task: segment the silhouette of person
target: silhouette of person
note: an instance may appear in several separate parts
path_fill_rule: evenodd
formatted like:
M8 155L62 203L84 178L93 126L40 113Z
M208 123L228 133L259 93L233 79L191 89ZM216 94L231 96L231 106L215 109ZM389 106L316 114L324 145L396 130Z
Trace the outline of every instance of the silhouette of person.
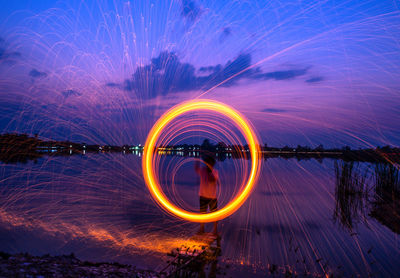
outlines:
M200 177L199 199L200 201L200 213L207 213L208 207L211 213L212 212L217 210L217 187L219 183L219 178L218 171L214 167L216 161L212 155L206 155L202 157L205 164L204 166L200 166L200 162L196 161L195 166L195 170ZM217 222L214 222L213 234L217 237ZM201 223L199 233L204 233L204 223Z

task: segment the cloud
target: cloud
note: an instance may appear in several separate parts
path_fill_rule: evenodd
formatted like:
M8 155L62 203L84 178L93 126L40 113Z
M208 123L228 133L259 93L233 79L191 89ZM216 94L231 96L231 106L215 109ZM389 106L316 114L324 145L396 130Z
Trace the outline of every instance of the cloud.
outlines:
M269 79L280 80L284 80L293 79L299 76L305 75L308 71L309 68L305 68L301 69L293 69L281 71L276 71L259 74L254 78L261 79L265 79L265 80Z
M324 80L324 78L322 77L312 77L308 79L304 82L311 83L320 82Z
M113 82L106 83L106 87L119 88L135 93L139 98L150 99L159 96L164 96L171 93L195 90L207 90L219 84L222 88L237 85L239 81L243 79L254 80L267 80L272 79L280 81L285 80L290 80L306 74L309 68L297 68L281 71L264 72L258 67L252 67L252 55L243 53L239 55L234 59L227 62L224 65L220 64L203 67L196 69L194 65L182 62L174 52L165 51L160 53L158 57L151 59L150 63L146 65L138 67L133 74L131 78L127 79L121 84Z
M226 40L230 35L231 37L232 31L230 27L225 27L224 29L223 27L221 34L219 38L219 41L222 42Z
M289 110L282 109L276 108L266 108L261 111L262 112L277 113L282 113L289 112Z
M199 68L199 72L205 73L206 72L214 72L214 71L222 69L222 66L220 65L216 65L218 66L213 66L201 67Z
M221 86L229 87L237 83L237 81L245 77L250 77L256 73L256 70L252 69L245 71L251 64L251 54L241 54L233 60L228 62L224 65L219 65L200 68L200 72L206 73L206 75L197 75L195 67L188 63L182 63L174 52L161 52L158 57L152 59L149 65L138 67L130 79L125 80L123 84L123 88L128 91L133 91L145 98L152 98L161 95L165 95L172 92L180 92L201 89L205 90L222 82L229 78L234 77ZM117 87L117 83L107 83L111 87Z
M126 85L127 84L122 84L113 82L109 82L104 85L107 87L113 88L117 89L124 90Z
M21 53L19 52L10 52L8 51L4 48L0 47L0 61L6 60L19 57L21 56Z
M195 1L189 0L182 0L181 3L181 15L192 22L199 18L202 12L201 8L199 7Z
M29 73L29 77L30 76L33 78L42 78L47 77L47 73L45 72L41 72L36 69L32 69Z
M109 87L119 88L122 86L120 84L112 82L106 83L106 86Z
M10 51L8 48L4 39L0 37L0 62L9 62L13 63L15 59L15 58L19 58L21 55L21 53L17 51Z
M231 35L232 31L230 27L225 27L223 30L222 34L225 36L227 36Z
M65 90L67 91L63 91L62 94L65 98L67 98L71 96L80 96L83 94L79 92L74 90Z

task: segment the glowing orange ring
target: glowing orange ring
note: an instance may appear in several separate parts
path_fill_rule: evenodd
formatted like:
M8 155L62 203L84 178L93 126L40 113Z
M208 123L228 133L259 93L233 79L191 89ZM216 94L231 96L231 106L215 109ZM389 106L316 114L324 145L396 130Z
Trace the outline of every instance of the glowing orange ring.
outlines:
M259 169L259 146L257 138L251 127L242 115L230 107L222 103L210 100L200 99L196 99L178 104L162 115L152 128L149 133L144 146L142 163L143 175L147 186L154 199L165 209L176 216L194 222L211 222L220 220L234 213L245 201L251 192L258 177ZM167 124L180 115L193 110L209 110L223 114L235 122L243 134L248 144L251 157L251 169L249 177L243 189L224 207L214 212L203 214L186 211L172 204L164 194L159 185L155 177L153 166L153 154L155 150L155 144L158 139L160 134Z

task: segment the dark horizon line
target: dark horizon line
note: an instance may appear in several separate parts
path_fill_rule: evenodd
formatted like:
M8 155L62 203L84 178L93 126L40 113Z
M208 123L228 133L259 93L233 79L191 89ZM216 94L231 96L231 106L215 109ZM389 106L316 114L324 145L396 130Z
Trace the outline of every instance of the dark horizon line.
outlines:
M324 148L322 143L317 146L313 148L309 146L305 145L303 146L298 144L295 148L288 145L281 147L274 147L270 146L266 143L263 144L259 144L260 149L263 150L269 149L270 150L293 151L304 151L308 152L313 151L356 151L371 150L400 152L400 147L394 147L389 145L372 147L373 148L363 148L353 149L349 146L345 145L341 147L336 147ZM111 148L116 148L137 147L142 148L145 146L142 144L124 144L120 146L116 145L106 144L93 144L79 143L67 140L66 141L52 140L43 140L38 138L40 137L36 134L32 136L26 133L20 133L14 132L12 133L6 133L0 134L0 141L3 141L4 137L8 136L19 137L26 137L26 139L35 140L41 144L45 143L52 144L72 145L73 149L79 146L95 147L96 146L104 148L110 147ZM244 148L248 148L248 144L240 145L228 145L224 142L219 142L215 144L209 143L209 148L216 148L224 146L229 147L239 146ZM166 148L170 148L186 146L189 147L201 147L201 144L189 144L186 143L182 144L178 144L158 146L159 149L161 147ZM204 138L203 145L205 141L210 141ZM3 144L6 142L0 142ZM191 151L194 149L190 149Z
M44 141L38 138L38 136L30 137L26 134L4 134L0 136L0 161L9 162L25 162L29 160L34 160L45 155L64 155L113 152L126 153L142 153L144 146L133 146L125 145L121 146L101 145L87 145L83 143L76 143L68 141ZM349 147L345 147L341 149L324 149L322 144L313 149L309 147L301 147L293 148L286 146L282 148L275 148L264 145L264 147L260 146L260 154L264 159L275 157L289 158L294 157L299 158L314 158L318 159L327 158L332 158L350 161L380 162L391 163L400 161L400 148L393 148L387 147L372 149L365 149L353 150ZM169 146L161 146L154 148L162 155L179 155L183 156L200 155L214 155L221 159L225 159L220 154L234 158L241 158L250 159L249 150L248 145L227 145L222 142L215 144L211 144L206 138L202 145L193 145L185 144Z

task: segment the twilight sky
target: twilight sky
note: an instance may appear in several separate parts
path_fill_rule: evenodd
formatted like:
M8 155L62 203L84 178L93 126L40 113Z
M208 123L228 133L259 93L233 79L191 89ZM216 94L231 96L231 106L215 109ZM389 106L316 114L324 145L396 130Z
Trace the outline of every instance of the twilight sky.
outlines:
M213 99L227 103L246 115L258 131L262 142L275 146L292 145L310 145L366 147L372 145L400 145L400 2L383 0L349 1L125 1L1 1L0 21L0 133L17 132L38 133L42 138L65 139L88 143L127 144L143 143L148 131L156 120L165 110L182 101L198 97Z

